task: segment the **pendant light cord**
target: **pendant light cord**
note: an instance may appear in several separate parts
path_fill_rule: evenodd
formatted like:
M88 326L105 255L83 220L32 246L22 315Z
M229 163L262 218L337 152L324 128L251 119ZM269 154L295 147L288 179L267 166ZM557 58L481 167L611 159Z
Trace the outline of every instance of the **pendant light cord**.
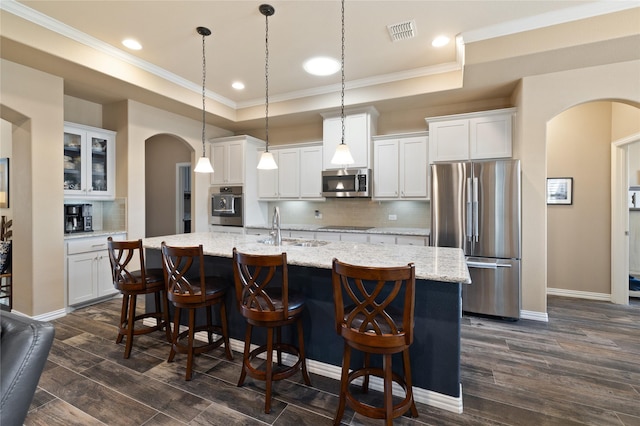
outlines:
M205 147L205 101L206 67L205 42L206 33L202 33L202 38L202 89L202 141L203 157L206 156Z
M266 152L269 152L269 77L269 44L268 29L269 31L268 22L268 14L265 14L265 132L266 148Z
M341 38L341 100L341 144L345 144L345 117L344 108L345 86L345 74L344 70L345 56L345 15L344 0L342 0L341 5L341 10L342 18L341 23L342 27Z

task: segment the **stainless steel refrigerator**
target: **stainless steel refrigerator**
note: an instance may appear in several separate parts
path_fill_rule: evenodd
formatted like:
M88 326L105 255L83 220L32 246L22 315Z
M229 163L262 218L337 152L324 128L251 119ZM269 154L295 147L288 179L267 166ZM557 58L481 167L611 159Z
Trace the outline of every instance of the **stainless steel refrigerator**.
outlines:
M519 160L496 160L432 164L431 169L431 245L439 247L456 247L464 249L472 281L470 285L463 285L463 311L516 319L520 318L521 296L520 274L521 252L521 173Z

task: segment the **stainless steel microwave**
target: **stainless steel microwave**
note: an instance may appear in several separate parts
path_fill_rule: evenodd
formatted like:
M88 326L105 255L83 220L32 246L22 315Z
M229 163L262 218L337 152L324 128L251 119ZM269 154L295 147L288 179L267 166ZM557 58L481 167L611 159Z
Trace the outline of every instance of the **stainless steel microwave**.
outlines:
M348 198L352 198L361 197L366 198L371 197L372 192L371 169L341 169L339 170L322 171L322 196L326 197L337 198L343 197Z

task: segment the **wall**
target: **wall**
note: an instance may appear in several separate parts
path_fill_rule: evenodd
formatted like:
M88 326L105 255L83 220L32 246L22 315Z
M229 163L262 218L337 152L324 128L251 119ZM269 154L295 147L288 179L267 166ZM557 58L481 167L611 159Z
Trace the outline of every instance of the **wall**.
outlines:
M64 284L63 205L63 159L61 153L63 129L63 82L60 78L1 59L0 63L1 107L2 119L12 123L12 179L20 191L12 191L11 198L13 218L13 265L14 285L14 310L30 316L59 311L64 308L65 289Z
M546 312L547 264L547 229L545 189L546 185L547 123L563 111L573 106L586 102L597 100L624 100L636 106L640 106L640 61L611 64L523 78L513 95L513 103L518 109L514 150L514 157L522 159L523 217L523 243L522 294L523 310L537 314Z
M122 133L127 135L126 152L121 152L122 158L127 158L122 166L126 167L127 182L126 187L128 214L128 239L144 238L146 229L145 204L146 148L146 141L150 138L160 134L175 135L185 142L191 149L191 155L190 160L194 168L197 159L201 154L202 147L201 142L202 123L197 121L129 100L116 107L117 111L109 111L115 116L126 116L126 122L119 121L118 126L123 127ZM204 232L208 231L207 208L208 189L210 185L210 175L194 173L192 181L192 232ZM206 139L226 136L230 136L231 132L212 126L206 125ZM165 169L159 168L162 172L167 173ZM170 173L174 174L175 166ZM118 161L122 160L119 154Z
M612 102L593 102L573 107L550 120L547 129L547 177L573 177L573 203L569 205L547 205L547 226L548 261L547 288L606 294L611 294L610 278L611 268L610 256L611 204L610 178L611 174L610 146L612 107Z
M145 207L146 237L175 234L176 230L176 163L191 161L193 149L180 139L171 135L162 134L150 138L146 141L145 172L146 191L145 196Z
M390 201L380 202L367 199L328 199L324 202L296 201L270 202L268 211L270 216L274 205L279 205L281 214L281 223L286 224L308 224L321 226L338 225L384 227L406 227L429 228L430 220L429 201ZM394 213L397 217L397 221L389 221L388 216ZM322 215L322 219L315 219L315 213L317 209Z

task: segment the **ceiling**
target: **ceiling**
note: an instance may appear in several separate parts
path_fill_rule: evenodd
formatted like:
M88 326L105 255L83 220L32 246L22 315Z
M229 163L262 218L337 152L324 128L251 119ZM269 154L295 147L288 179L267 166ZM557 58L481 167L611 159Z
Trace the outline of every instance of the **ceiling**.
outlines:
M207 121L235 131L259 127L265 118L265 17L258 11L259 1L109 1L87 0L63 1L1 0L1 57L64 77L66 94L103 104L131 99L196 118L201 110L202 60L202 38L196 31L197 26L206 26L214 33L206 39L207 71ZM637 1L423 1L376 1L350 0L345 2L345 105L374 105L381 111L429 104L473 102L482 99L508 97L521 77L637 57L640 10ZM271 1L276 13L269 18L269 71L270 123L282 125L299 123L340 106L340 73L325 77L310 76L301 68L304 61L313 56L341 57L341 3L335 0ZM416 37L392 42L386 26L414 20ZM137 38L144 49L131 52L120 44L125 37ZM443 33L452 39L448 46L438 49L431 46L431 39ZM241 92L230 88L236 79L247 86Z

